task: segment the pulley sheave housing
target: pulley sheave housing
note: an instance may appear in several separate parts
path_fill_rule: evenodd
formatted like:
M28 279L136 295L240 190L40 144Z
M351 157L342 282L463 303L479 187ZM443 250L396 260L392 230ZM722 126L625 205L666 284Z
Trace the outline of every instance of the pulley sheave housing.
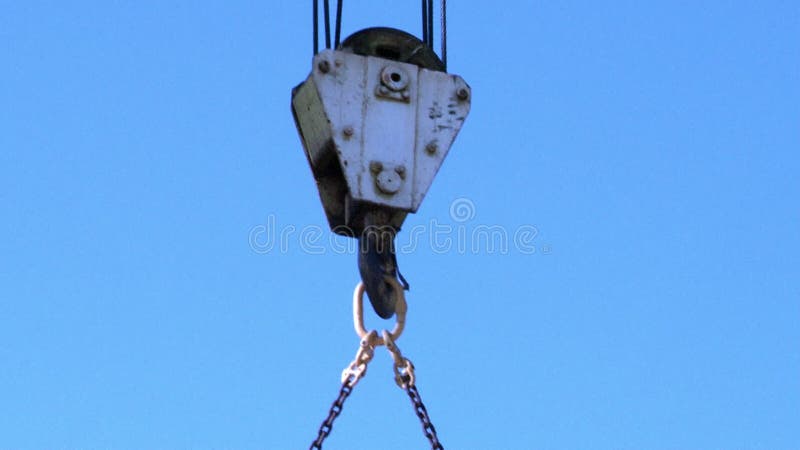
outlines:
M314 56L311 74L292 92L292 108L295 121L320 194L321 200L331 229L338 234L357 236L369 225L384 225L399 229L408 212L416 212L449 150L470 109L471 90L461 77L444 72L444 65L432 50L413 35L392 28L369 28L349 36L337 50L323 50ZM369 211L382 210L383 224L373 223Z

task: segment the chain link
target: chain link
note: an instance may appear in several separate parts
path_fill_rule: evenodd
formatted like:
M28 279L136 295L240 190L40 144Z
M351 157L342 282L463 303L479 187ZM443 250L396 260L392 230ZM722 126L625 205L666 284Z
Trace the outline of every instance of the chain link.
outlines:
M384 344L385 344L393 360L393 372L394 370L396 384L402 389L406 389L408 385L413 385L416 379L413 364L409 359L404 357L392 338L390 332L383 330L382 335Z
M352 389L356 385L358 381L366 375L367 365L374 357L374 349L376 345L377 335L374 330L365 335L361 342L358 350L354 359L342 372L341 379L343 383L347 381Z
M332 431L334 420L341 414L344 403L360 379L366 375L368 363L373 359L375 348L382 345L386 346L393 360L393 368L397 385L407 393L421 422L424 434L431 444L432 450L440 450L444 449L438 438L435 428L431 421L426 408L416 387L416 379L414 365L408 358L404 357L395 342L403 330L406 309L404 297L397 308L397 324L393 333L383 329L381 338L374 329L367 332L363 325L363 314L361 306L364 289L361 283L357 286L354 296L354 325L357 333L361 338L359 348L354 359L342 372L342 385L337 398L333 403L326 418L320 426L317 437L310 446L310 450L321 450L323 442Z
M422 425L424 434L430 442L432 450L443 450L444 448L438 438L436 430L430 419L427 410L415 385L409 384L405 389L415 409L415 411Z
M334 420L339 416L342 411L344 402L351 393L353 388L351 385L353 378L348 378L343 382L337 398L333 403L330 409L327 417L320 426L316 440L313 441L309 449L312 450L322 450L322 443L332 430Z
M374 348L377 337L377 333L373 330L366 335L361 341L358 350L354 359L342 372L342 385L337 398L333 403L326 418L321 425L317 437L310 446L310 450L321 450L323 442L332 431L334 420L341 414L344 402L351 393L358 381L366 375L367 365L372 359L374 355Z
M423 432L430 442L433 450L443 450L443 446L439 441L435 428L431 421L426 408L415 385L416 381L415 370L413 363L407 358L403 356L400 350L395 343L388 331L384 330L382 336L385 344L393 359L394 365L395 380L399 387L407 392L413 404L416 414L420 420L423 428Z

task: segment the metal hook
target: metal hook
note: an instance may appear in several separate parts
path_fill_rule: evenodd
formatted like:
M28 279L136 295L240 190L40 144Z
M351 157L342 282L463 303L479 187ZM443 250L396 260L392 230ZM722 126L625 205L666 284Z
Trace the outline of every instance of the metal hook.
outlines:
M390 318L396 311L395 298L398 294L394 291L410 289L408 283L399 271L395 252L394 239L396 232L392 227L384 226L370 226L359 237L359 248L358 263L359 271L371 304L377 315L384 319ZM398 276L402 285L397 283ZM390 283L389 279L395 281Z

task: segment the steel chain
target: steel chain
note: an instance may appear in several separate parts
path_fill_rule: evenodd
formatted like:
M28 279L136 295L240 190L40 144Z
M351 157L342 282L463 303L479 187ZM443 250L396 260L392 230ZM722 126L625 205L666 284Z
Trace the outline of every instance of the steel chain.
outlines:
M373 357L374 353L374 343L377 338L376 332L372 331L361 340L359 348L354 359L342 372L342 385L337 398L333 403L326 418L321 425L317 437L310 446L310 450L318 450L322 449L322 444L332 430L334 420L341 414L344 402L350 394L360 379L366 375L367 365Z
M351 393L352 389L351 383L352 379L349 378L343 382L337 399L333 403L329 411L328 417L324 420L319 429L317 438L312 443L309 449L322 450L322 443L332 430L334 420L339 416L342 411L344 402Z
M401 301L397 307L398 323L393 332L383 330L380 338L375 330L367 332L364 327L361 300L364 291L363 284L359 284L354 294L354 323L357 334L361 337L360 346L353 361L342 371L342 385L337 398L333 403L326 418L320 426L317 437L310 446L310 450L321 450L323 442L332 431L334 420L341 414L344 403L360 379L366 375L367 365L373 358L375 348L382 345L386 346L394 362L393 366L396 384L407 393L422 425L424 434L431 444L432 450L441 450L445 449L438 439L436 430L430 419L428 412L415 385L416 381L414 364L407 358L403 356L395 341L402 332L405 319L406 307L401 291Z
M431 421L426 408L416 387L416 378L414 365L408 358L404 357L388 332L384 330L382 334L384 342L394 361L394 366L395 380L399 387L407 392L413 404L416 414L420 420L422 425L424 434L430 442L432 450L443 450L443 447L439 440L434 426Z
M422 425L424 434L431 444L431 448L434 450L443 450L444 448L438 438L436 430L430 419L427 410L415 385L409 384L405 389L413 404L417 415Z

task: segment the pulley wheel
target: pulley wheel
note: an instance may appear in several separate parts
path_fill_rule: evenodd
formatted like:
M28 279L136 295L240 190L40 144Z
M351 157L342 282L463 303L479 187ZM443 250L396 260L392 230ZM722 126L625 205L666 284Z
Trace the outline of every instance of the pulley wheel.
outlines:
M426 69L445 72L444 64L435 52L418 38L401 30L385 27L374 27L361 30L347 37L340 45L339 50L351 52L358 55L379 57L405 63L413 64Z

